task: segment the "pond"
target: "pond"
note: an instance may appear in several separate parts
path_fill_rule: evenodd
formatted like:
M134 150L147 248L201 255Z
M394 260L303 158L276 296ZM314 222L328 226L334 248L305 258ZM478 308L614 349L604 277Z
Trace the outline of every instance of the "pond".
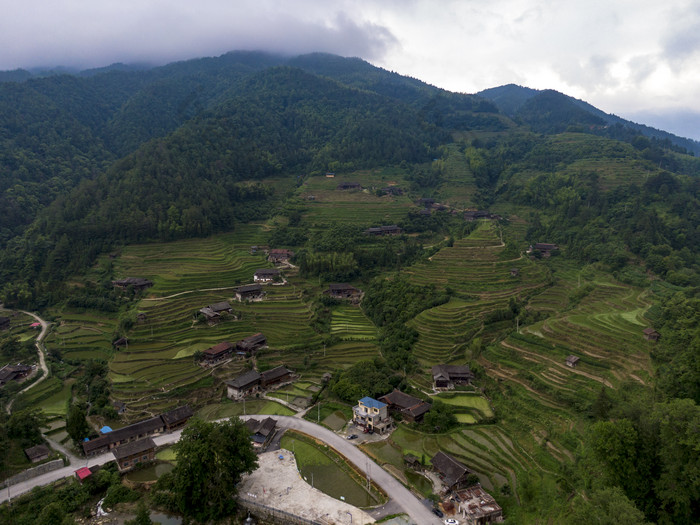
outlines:
M309 465L300 467L300 471L303 478L311 485L328 495L337 499L341 499L341 495L346 502L357 507L370 507L378 503L357 483L346 473L334 464L332 465Z
M429 495L432 491L433 487L431 482L424 476L410 469L406 469L405 474L410 484L416 488L419 492L425 496Z
M347 422L345 415L340 411L335 411L326 417L323 421L323 423L333 430L337 431L343 428Z
M133 482L148 482L157 480L162 475L171 471L175 466L166 462L159 462L155 464L135 471L130 472L125 475L125 478Z

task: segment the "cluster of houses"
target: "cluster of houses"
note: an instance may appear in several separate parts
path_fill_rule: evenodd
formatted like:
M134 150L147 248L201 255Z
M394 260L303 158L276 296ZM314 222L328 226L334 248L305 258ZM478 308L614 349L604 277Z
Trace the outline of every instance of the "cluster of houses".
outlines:
M128 288L132 288L135 291L139 292L153 286L154 283L148 279L135 277L131 277L112 281L113 286L122 290L127 290Z
M466 210L463 215L464 220L469 222L477 220L487 219L492 220L501 220L502 218L499 214L494 214L487 210Z
M235 351L236 356L241 358L248 357L267 345L267 341L265 335L261 333L257 333L238 341L234 344L227 341L219 343L203 351L202 356L202 364L209 365L215 365L231 357Z
M0 368L0 387L3 386L11 381L20 381L29 375L33 369L31 366L19 364L13 365L6 365Z
M151 437L181 429L194 414L188 406L182 406L160 415L114 430L110 430L96 438L83 442L82 447L87 458L111 451L116 459L120 472L130 470L140 463L153 460L156 446Z
M359 299L362 295L362 290L356 288L346 283L334 283L330 284L328 289L323 292L333 299Z
M206 320L208 324L214 324L218 322L221 318L222 314L232 314L232 309L230 305L226 300L221 302L215 303L201 308L197 313L203 315Z
M246 372L232 380L226 381L227 389L227 395L230 399L238 401L243 399L247 396L287 383L293 379L293 372L282 365L275 368L261 372L254 369Z
M364 233L368 235L375 236L395 235L399 235L404 232L399 226L394 224L395 225L385 225L378 227L372 227L367 229Z
M535 243L534 245L530 245L527 251L528 254L531 254L535 252L539 252L543 258L549 258L553 253L558 251L559 249L556 244L548 243Z
M270 417L268 417L262 420L251 418L245 421L246 426L251 436L251 440L254 448L258 453L265 451L265 450L276 433L276 421Z

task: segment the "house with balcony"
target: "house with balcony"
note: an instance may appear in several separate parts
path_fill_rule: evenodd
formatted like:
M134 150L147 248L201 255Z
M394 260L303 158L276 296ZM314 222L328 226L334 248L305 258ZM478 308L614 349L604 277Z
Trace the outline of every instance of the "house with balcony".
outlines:
M393 420L388 414L388 408L387 404L369 397L364 397L358 401L358 405L353 408L353 423L358 426L371 433L376 432L382 434L390 430L393 426Z

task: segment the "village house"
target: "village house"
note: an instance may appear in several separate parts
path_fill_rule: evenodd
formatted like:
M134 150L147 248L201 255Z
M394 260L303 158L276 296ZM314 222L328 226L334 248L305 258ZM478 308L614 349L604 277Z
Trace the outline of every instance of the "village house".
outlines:
M227 388L227 397L233 400L239 400L244 398L245 396L253 394L259 391L260 383L260 374L255 370L251 370L231 380L226 382Z
M160 415L155 417L135 423L131 425L117 429L91 440L82 443L83 449L87 457L91 457L108 451L120 445L148 437L161 434L165 431L165 425Z
M269 250L269 246L265 245L252 245L250 249L250 253L252 254L256 254L260 252L262 252L266 254Z
M655 342L659 340L660 336L660 335L657 331L652 328L648 327L643 330L644 337L646 340Z
M235 292L235 296L236 300L242 302L246 300L260 300L264 295L263 287L259 284L252 284L241 286L236 288Z
M430 208L435 204L435 200L432 198L422 198L418 199L417 204L426 208Z
M429 411L431 407L429 403L395 389L391 393L383 396L377 400L387 404L390 413L400 413L405 421L412 422L418 422L422 420L425 413Z
M18 381L26 377L30 374L32 370L32 366L23 365L18 363L17 365L6 365L0 369L0 387L11 381Z
M397 186L390 186L381 189L381 192L386 195L400 196L404 193L403 189Z
M520 273L520 270L517 268L512 268L510 271L510 275L513 277L518 277Z
M152 286L153 286L153 282L147 279L143 278L139 278L129 277L130 278L121 279L112 281L112 285L123 290L126 290L130 287L136 291L142 291Z
M259 283L261 282L266 283L271 282L280 277L280 270L276 269L259 269L255 271L253 278L254 278L254 282Z
M230 342L224 341L203 351L203 361L209 365L218 363L230 357L234 349L234 345Z
M35 446L25 449L25 454L29 460L33 463L37 463L49 458L48 457L51 455L51 451L45 444L40 444Z
M530 246L526 253L531 253L535 251L539 251L543 258L547 258L551 256L553 252L559 250L558 246L556 244L546 243L537 243Z
M353 298L359 296L362 292L358 289L346 283L335 283L329 285L329 288L325 291L331 298L340 299L344 299Z
M443 364L433 366L431 371L433 376L433 389L453 389L457 385L469 385L475 377L468 366L464 365L447 365Z
M465 211L463 216L466 221L471 221L483 219L492 219L496 217L487 210L469 210Z
M295 256L295 251L284 249L270 249L268 255L268 261L274 263L286 263Z
M238 341L236 344L236 349L238 352L242 352L248 355L254 353L258 350L265 347L267 344L266 337L261 333L257 333Z
M502 509L496 502L493 497L482 488L480 484L477 484L457 492L457 496L460 500L458 509L465 521L466 525L485 525L491 523L499 523L503 522Z
M274 368L260 373L260 382L261 388L266 389L272 386L280 384L289 381L293 373L285 367L281 365Z
M147 321L147 314L144 312L139 312L137 315L137 322L139 323L143 323Z
M8 317L3 317L5 316L1 317L0 318L0 330L5 330L9 328L10 327L11 319Z
M127 337L121 337L113 342L113 346L117 348L124 346L128 348L128 343L129 341Z
M188 405L183 405L161 415L167 433L184 427L188 421L194 414L192 410Z
M368 228L364 233L368 235L376 236L393 235L399 235L404 231L396 225L384 225L386 226L374 227Z
M469 476L474 473L461 463L451 456L440 451L431 460L433 469L443 483L444 489L442 492L443 494L463 488L470 484Z
M156 445L152 438L148 438L142 439L124 444L116 447L112 451L120 472L126 472L134 468L141 463L153 461L155 457L155 451Z
M359 190L361 189L361 185L357 182L342 182L337 185L337 189L340 190Z
M228 314L232 313L232 309L230 305L227 301L223 301L201 308L198 313L203 314L206 320L209 324L214 324L220 320L221 316L224 312Z
M269 417L268 417L260 421L252 418L247 420L245 423L251 435L251 440L253 443L254 449L259 453L264 451L276 433L276 421Z
M566 365L570 367L575 368L577 365L580 359L579 357L573 355L569 355L566 359Z
M371 433L376 432L382 434L391 429L394 421L389 417L387 404L369 397L364 397L358 401L358 405L353 408L353 423L358 426Z

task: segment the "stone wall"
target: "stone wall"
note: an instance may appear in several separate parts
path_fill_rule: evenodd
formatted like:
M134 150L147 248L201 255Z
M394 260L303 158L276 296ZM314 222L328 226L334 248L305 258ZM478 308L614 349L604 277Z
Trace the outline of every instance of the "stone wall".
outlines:
M63 459L56 459L28 469L0 483L0 489L7 488L9 482L10 486L44 474L65 467Z

